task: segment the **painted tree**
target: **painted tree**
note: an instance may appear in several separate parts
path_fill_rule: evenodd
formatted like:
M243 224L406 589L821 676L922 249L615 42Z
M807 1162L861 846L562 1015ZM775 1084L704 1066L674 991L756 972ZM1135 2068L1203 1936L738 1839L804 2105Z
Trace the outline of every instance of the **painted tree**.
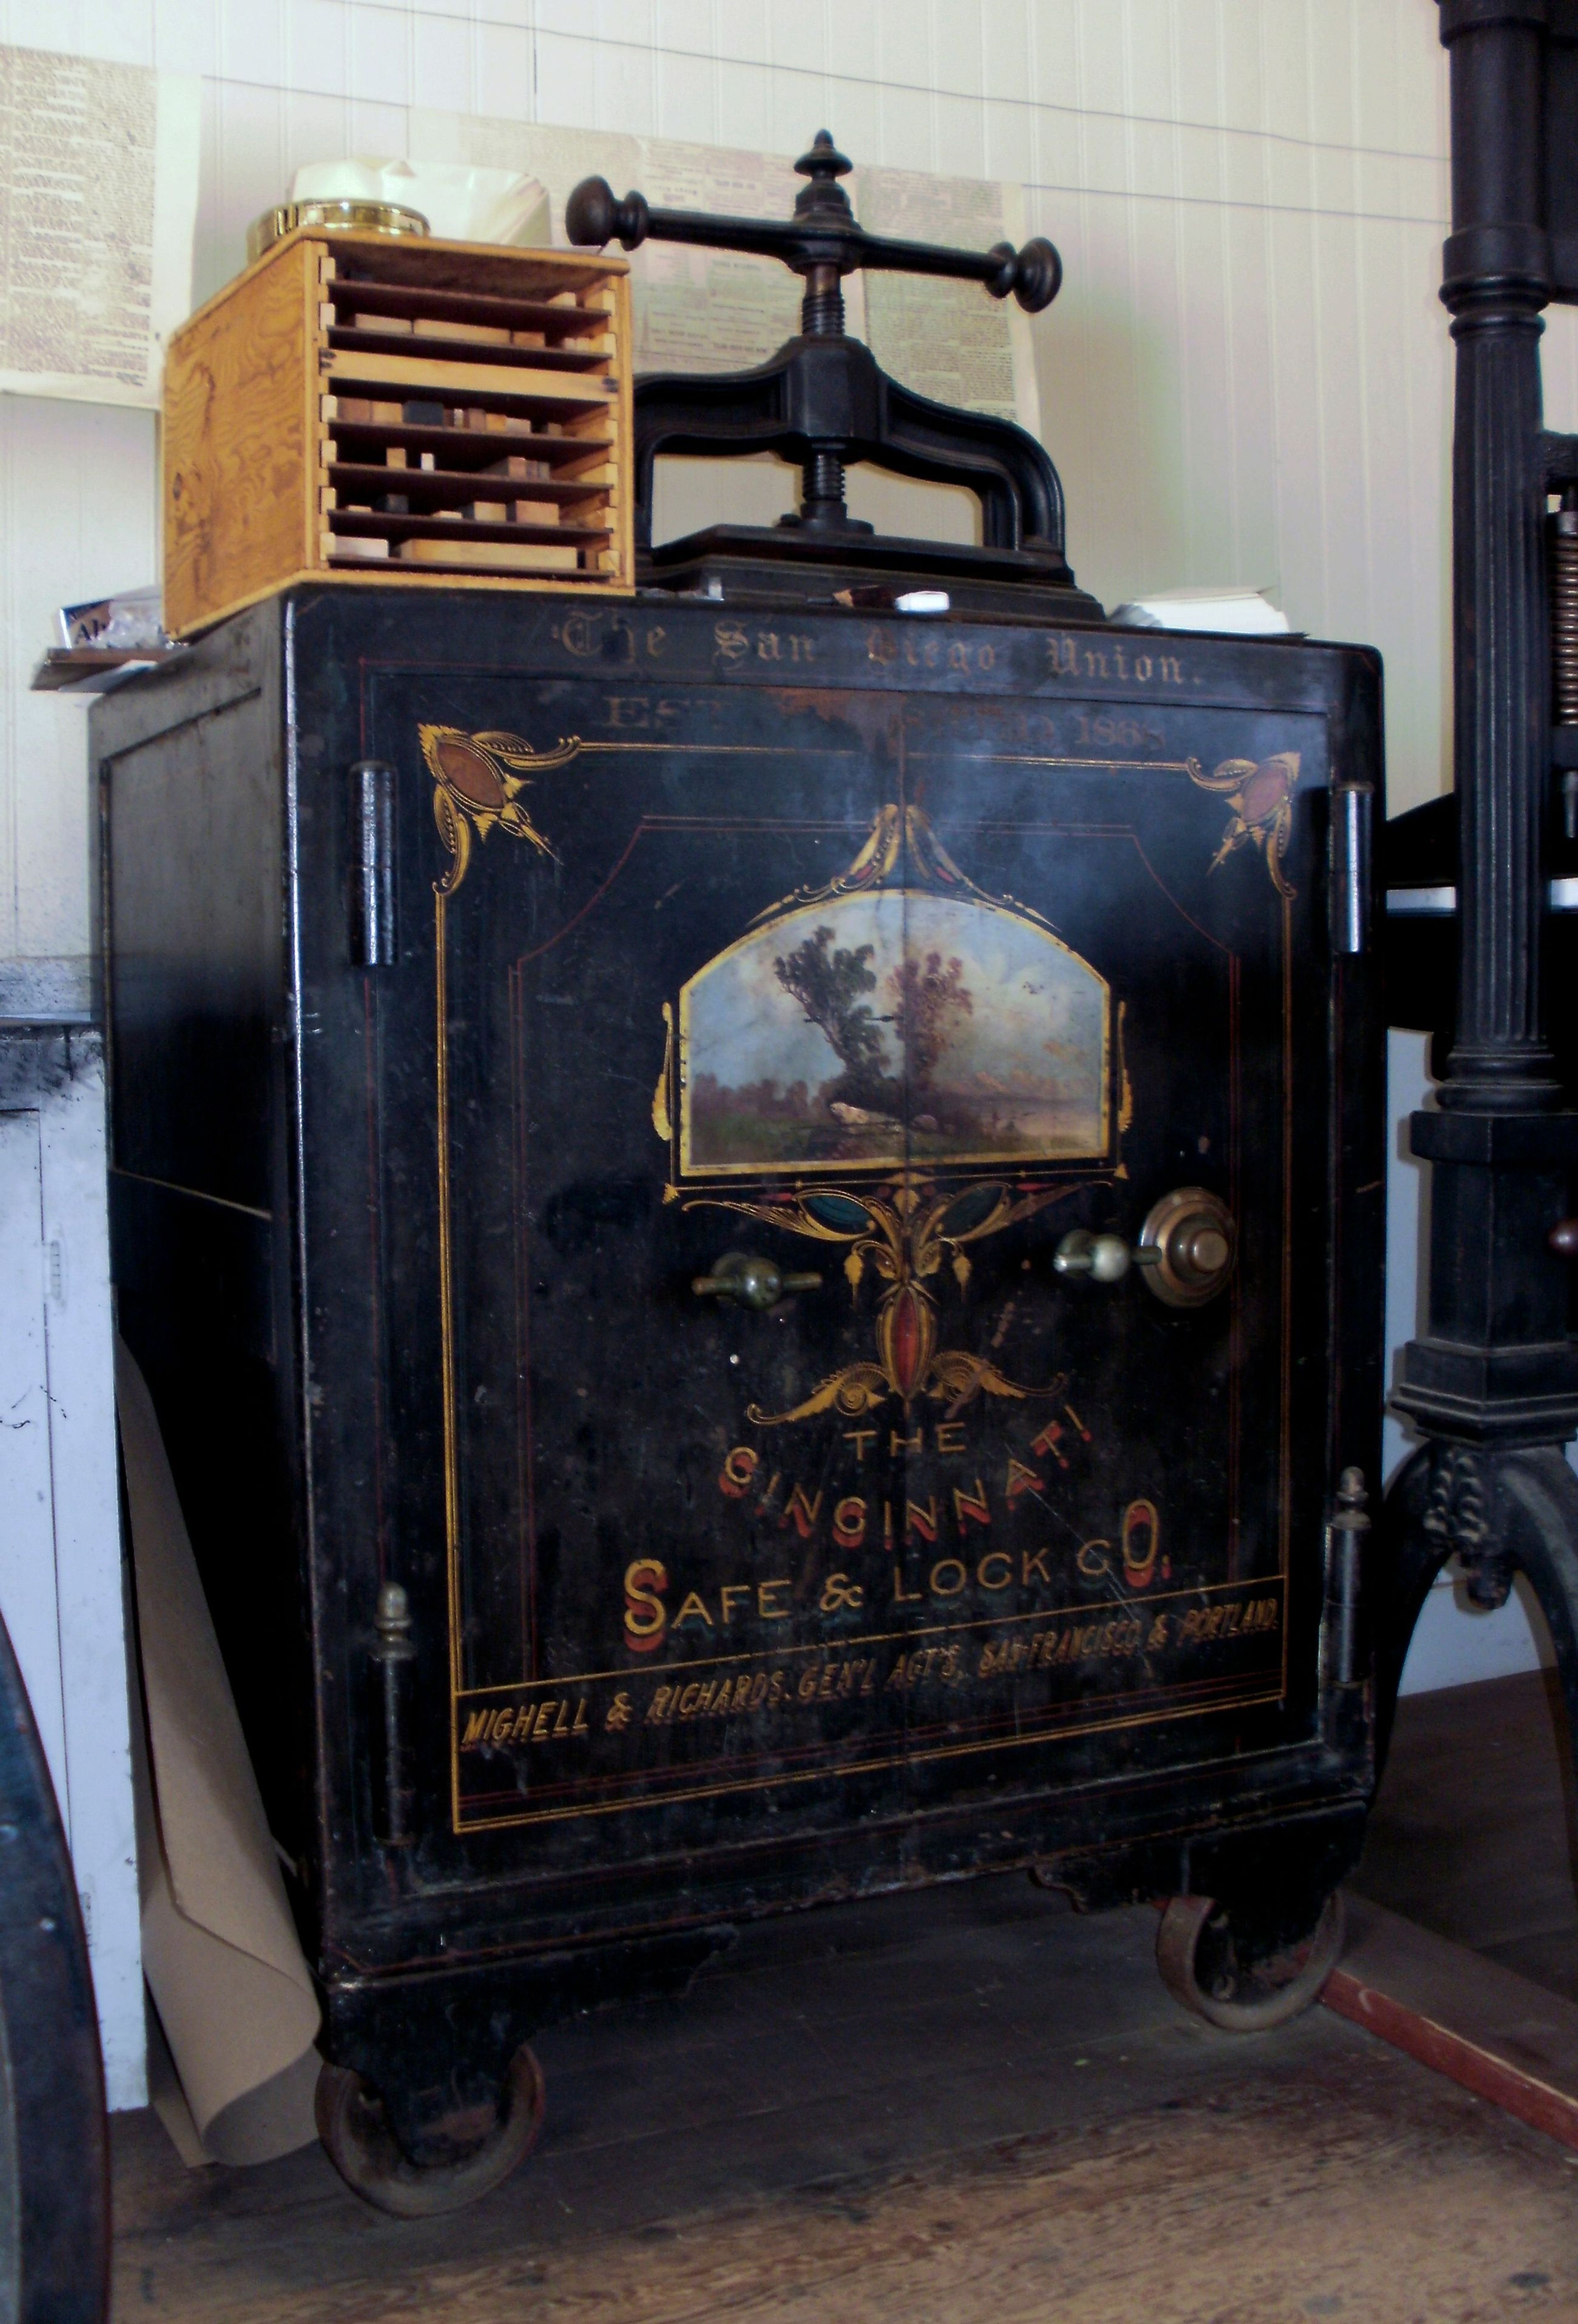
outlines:
M773 964L778 982L800 1005L807 1019L820 1028L845 1070L838 1086L841 1093L862 1104L881 1109L891 1102L894 1088L888 1079L881 1025L866 995L875 992L878 978L870 964L875 948L870 942L854 948L835 947L834 927L823 924L805 941Z
M893 998L893 1020L898 1037L903 1045L913 1086L927 1088L937 1066L963 1017L973 1015L973 996L963 982L962 960L953 956L945 964L939 951L931 951L921 961L909 955L888 977Z

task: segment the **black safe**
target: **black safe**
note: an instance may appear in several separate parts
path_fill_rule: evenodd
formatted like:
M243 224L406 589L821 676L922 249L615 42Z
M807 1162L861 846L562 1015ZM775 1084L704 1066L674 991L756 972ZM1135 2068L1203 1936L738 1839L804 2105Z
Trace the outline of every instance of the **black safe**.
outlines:
M313 587L258 605L96 708L119 1324L150 1381L274 1831L291 1858L344 2106L330 2147L380 2201L475 2165L455 2124L501 2092L518 2150L541 2110L525 2037L555 2013L687 1975L742 1918L920 1880L1027 1866L1096 1904L1142 1895L1213 1900L1218 2013L1269 2006L1253 1976L1306 1936L1359 1847L1375 1752L1357 1555L1380 1457L1383 1187L1380 1026L1365 836L1380 783L1379 660L1366 650L855 607Z

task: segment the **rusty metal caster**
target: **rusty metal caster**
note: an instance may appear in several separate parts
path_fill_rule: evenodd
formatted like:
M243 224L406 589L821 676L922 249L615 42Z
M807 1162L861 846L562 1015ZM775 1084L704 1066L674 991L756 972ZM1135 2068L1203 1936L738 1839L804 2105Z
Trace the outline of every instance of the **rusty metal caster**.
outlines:
M449 2125L452 2154L417 2163L397 2143L381 2095L355 2070L326 2063L319 2072L315 2102L317 2126L326 2152L347 2185L374 2207L400 2218L429 2218L464 2207L498 2186L528 2154L538 2138L544 2112L545 2084L531 2048L523 2045L516 2053L504 2081L498 2116L479 2136L467 2138L472 2123Z
M1343 1950L1345 1925L1342 1895L1335 1892L1326 1899L1312 1930L1303 1940L1242 1958L1231 1915L1212 1898L1196 1895L1175 1897L1166 1906L1158 1932L1157 1960L1164 1984L1185 2007L1222 2029L1237 2032L1264 2031L1287 2022L1315 2002Z

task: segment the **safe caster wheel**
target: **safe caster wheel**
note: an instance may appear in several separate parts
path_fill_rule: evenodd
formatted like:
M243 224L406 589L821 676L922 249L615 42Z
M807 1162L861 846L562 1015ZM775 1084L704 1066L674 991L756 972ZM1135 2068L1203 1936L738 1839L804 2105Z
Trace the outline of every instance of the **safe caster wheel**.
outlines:
M415 2163L397 2143L381 2095L356 2071L326 2063L320 2070L314 2103L318 2134L330 2160L350 2188L374 2207L400 2218L425 2218L462 2208L498 2186L521 2162L537 2141L544 2111L545 2084L532 2050L525 2045L517 2052L506 2077L496 2122L478 2139L455 2138L452 2155Z
M1212 1898L1195 1895L1172 1898L1163 1914L1157 1938L1158 1965L1165 1985L1183 2006L1222 2029L1238 2032L1266 2030L1286 2023L1314 2003L1342 1952L1345 1923L1342 1895L1335 1892L1326 1899L1312 1929L1293 1942L1278 1932L1257 1941L1252 1926L1238 1923Z

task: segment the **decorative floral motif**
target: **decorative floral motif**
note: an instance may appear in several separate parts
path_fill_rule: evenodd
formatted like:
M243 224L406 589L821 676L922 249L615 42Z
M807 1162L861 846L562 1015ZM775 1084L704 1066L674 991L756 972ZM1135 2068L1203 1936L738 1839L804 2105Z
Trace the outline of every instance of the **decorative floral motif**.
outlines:
M484 842L495 826L557 861L552 844L536 826L521 796L534 773L568 764L581 751L580 738L562 739L553 750L539 753L516 734L491 731L470 735L459 728L422 724L419 729L420 747L435 783L434 811L438 831L451 859L450 868L436 885L441 895L454 894L469 865L473 831Z
M886 1286L879 1301L875 1327L877 1361L858 1361L826 1377L798 1406L776 1414L752 1404L747 1416L755 1426L779 1426L831 1411L855 1417L896 1396L907 1408L921 1396L956 1411L980 1394L1019 1399L1056 1395L1066 1382L1060 1379L1037 1389L1010 1380L989 1358L941 1348L937 1299L930 1287L947 1259L962 1291L972 1271L965 1246L998 1233L1076 1191L1066 1185L1022 1194L992 1180L946 1191L903 1174L871 1194L830 1188L766 1202L695 1197L685 1207L722 1207L807 1239L846 1246L844 1273L856 1295L867 1266Z
M1263 854L1278 894L1289 899L1297 893L1283 875L1282 864L1291 830L1292 796L1299 779L1300 753L1280 752L1260 762L1232 758L1221 762L1211 774L1191 763L1191 780L1203 789L1225 796L1232 815L1208 870L1213 872L1247 842Z

